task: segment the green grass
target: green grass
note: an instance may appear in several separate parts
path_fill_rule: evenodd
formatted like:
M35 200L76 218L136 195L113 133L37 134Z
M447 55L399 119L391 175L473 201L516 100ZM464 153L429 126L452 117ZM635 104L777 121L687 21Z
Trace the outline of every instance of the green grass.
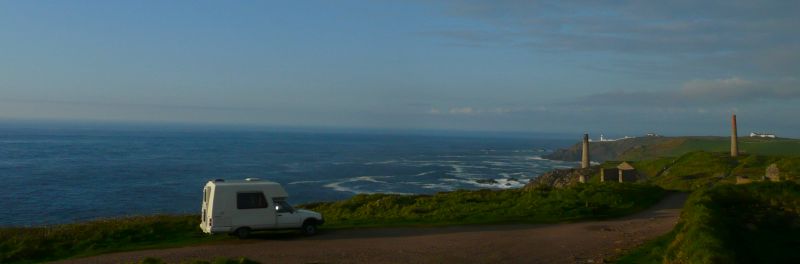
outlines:
M660 188L654 186L638 184L583 184L563 189L538 189L533 191L515 190L494 191L490 190L472 191L459 191L429 195L408 196L383 194L359 195L344 201L329 203L308 204L304 207L323 213L326 220L326 226L337 228L381 226L471 224L500 223L539 223L567 221L590 218L604 218L620 216L644 209L654 204L662 198L665 192Z
M158 215L98 220L89 222L45 227L21 228L0 228L0 263L20 263L37 262L76 257L95 255L109 252L168 247L201 243L218 240L222 237L204 236L199 228L199 216L189 215Z
M691 195L685 206L679 223L671 233L630 252L617 261L621 263L800 263L800 205L800 185L793 182L764 182L742 185L721 184L709 189L697 191Z
M692 152L679 157L672 161L665 170L661 171L660 175L649 178L654 183L666 189L687 191L696 189L710 185L726 178L736 163L736 160L723 153L697 152ZM657 160L653 162L660 165L665 163ZM643 162L647 168L647 162ZM650 165L649 167L659 167ZM653 174L651 170L648 174Z
M419 195L409 196L384 194L358 195L350 199L338 202L309 204L302 206L322 213L326 220L325 228L341 228L469 224L504 223L540 223L608 218L632 213L647 208L660 200L666 192L662 189L649 184L586 184L563 189L539 188L531 191L517 190L501 190L458 191L431 195ZM28 263L80 257L120 251L182 246L224 240L229 236L210 236L202 234L199 228L199 215L160 215L101 220L47 227L21 228L0 228L0 263Z
M800 180L800 156L770 156L750 154L742 154L736 158L732 158L727 152L716 152L694 151L682 155L678 157L666 157L630 162L646 180L667 190L690 191L699 189L719 183L734 183L737 176L756 180L760 180L764 177L766 169L770 164L776 164L780 170L783 180L796 181ZM606 162L602 166L610 166L619 162Z

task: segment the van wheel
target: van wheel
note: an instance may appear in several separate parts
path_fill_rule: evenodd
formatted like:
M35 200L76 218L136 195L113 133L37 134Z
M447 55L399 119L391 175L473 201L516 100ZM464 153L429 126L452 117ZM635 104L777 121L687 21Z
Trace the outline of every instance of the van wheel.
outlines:
M236 230L235 233L236 236L241 239L245 239L248 237L249 237L251 231L250 228L247 227L243 227Z
M303 233L308 236L313 235L317 233L317 224L312 221L307 221L303 224L302 229Z

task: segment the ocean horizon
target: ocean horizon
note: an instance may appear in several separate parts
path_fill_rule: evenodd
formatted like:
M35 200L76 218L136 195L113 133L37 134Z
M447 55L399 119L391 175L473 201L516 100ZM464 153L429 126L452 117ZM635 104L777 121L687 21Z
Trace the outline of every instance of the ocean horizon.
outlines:
M0 177L8 187L0 196L10 210L0 216L0 226L36 226L69 223L101 218L156 214L199 213L203 184L212 179L241 179L251 177L280 182L290 194L289 201L295 204L341 200L360 194L383 193L406 194L424 194L460 190L520 188L537 175L553 169L575 167L576 162L555 161L540 158L554 149L574 144L575 140L547 137L525 137L518 133L432 133L395 131L296 129L219 128L214 126L182 126L178 129L139 125L115 126L33 123L0 123Z

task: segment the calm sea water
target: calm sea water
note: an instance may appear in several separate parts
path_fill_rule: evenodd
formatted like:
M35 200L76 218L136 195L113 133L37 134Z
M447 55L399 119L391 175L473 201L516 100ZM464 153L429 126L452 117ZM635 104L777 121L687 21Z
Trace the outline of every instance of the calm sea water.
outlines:
M339 200L361 193L427 194L458 189L500 189L521 187L531 178L556 167L572 167L576 163L546 160L539 157L552 149L572 143L568 141L510 138L405 135L387 135L364 133L335 133L191 130L57 129L0 127L0 178L3 188L0 195L4 210L0 217L0 226L31 226L74 222L98 218L161 213L195 213L199 211L203 185L211 178L237 179L256 177L282 183L289 193L292 203Z

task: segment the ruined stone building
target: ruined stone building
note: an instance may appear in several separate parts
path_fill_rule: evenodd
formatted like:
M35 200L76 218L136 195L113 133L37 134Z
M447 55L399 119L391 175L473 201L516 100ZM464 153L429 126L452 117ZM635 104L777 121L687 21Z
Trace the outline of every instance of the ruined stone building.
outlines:
M767 167L765 174L765 180L777 182L780 181L780 171L777 166L778 165L774 163Z
M600 181L603 182L609 181L620 182L634 182L639 179L639 175L635 168L631 164L627 162L621 162L617 167L613 168L604 168L600 169Z

